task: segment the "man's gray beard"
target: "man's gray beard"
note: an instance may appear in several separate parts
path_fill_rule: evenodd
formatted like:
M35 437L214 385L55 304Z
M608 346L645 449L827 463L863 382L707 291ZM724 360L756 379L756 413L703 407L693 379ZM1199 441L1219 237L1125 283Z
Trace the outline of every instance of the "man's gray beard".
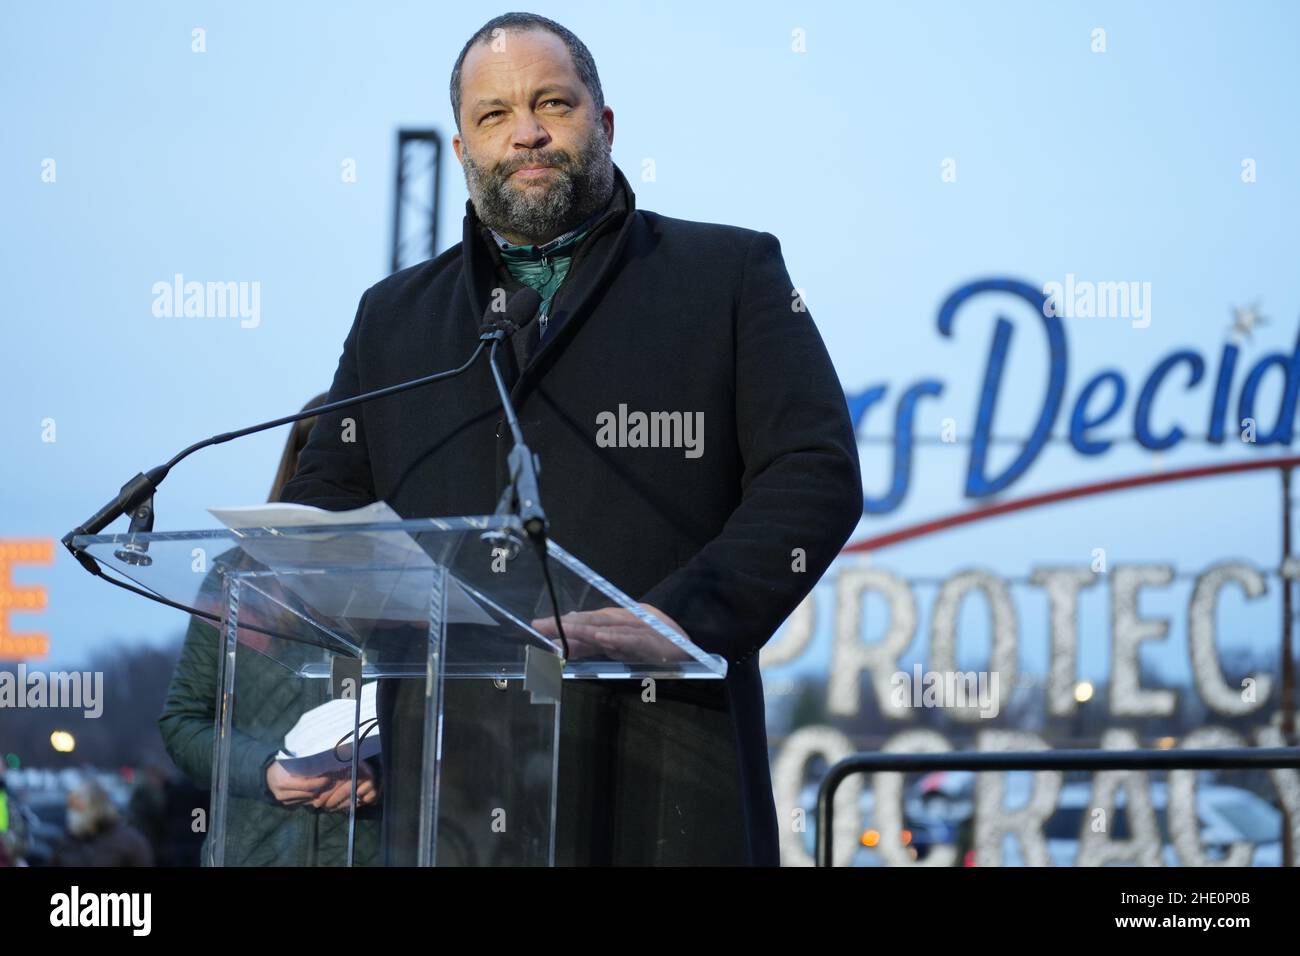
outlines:
M507 236L522 237L525 244L542 244L577 226L609 203L615 185L608 141L598 123L574 160L560 150L542 150L489 168L476 163L467 149L463 150L463 165L468 190L479 219L497 232ZM516 188L509 181L510 174L533 163L556 167L551 182L544 190L533 187Z

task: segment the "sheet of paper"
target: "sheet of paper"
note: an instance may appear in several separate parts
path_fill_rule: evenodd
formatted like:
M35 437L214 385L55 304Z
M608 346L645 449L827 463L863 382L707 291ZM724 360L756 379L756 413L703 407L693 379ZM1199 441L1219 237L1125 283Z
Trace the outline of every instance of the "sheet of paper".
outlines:
M303 504L276 502L246 506L207 509L225 526L232 529L298 527L319 527L333 525L350 525L371 523L394 522L404 520L386 502L380 501L355 509L344 511L330 511Z
M313 535L309 538L289 536L243 537L238 543L252 558L273 569L298 569L309 573L280 576L283 585L323 614L338 618L422 622L428 619L428 586L435 563L408 533L398 530ZM383 501L349 511L333 512L305 505L277 503L244 507L208 509L214 517L231 530L310 528L338 525L360 525L402 521L401 517ZM454 576L448 575L447 607L448 623L468 623L492 626L496 623ZM345 578L328 572L337 567L358 567L370 570L349 572Z
M342 772L350 767L350 750L339 749L346 760L340 761L335 751L341 741L351 742L356 718L356 700L334 699L305 712L285 736L283 748L277 756L283 766L292 773L303 776ZM360 725L362 734L361 759L378 755L381 751L378 727L371 727L376 715L376 680L362 684L360 699Z

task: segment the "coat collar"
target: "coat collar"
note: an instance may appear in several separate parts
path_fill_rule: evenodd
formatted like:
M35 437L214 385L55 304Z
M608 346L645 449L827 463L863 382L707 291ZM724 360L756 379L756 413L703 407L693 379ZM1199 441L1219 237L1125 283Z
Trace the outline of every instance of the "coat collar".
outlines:
M635 195L621 169L614 164L614 191L608 205L576 248L570 271L551 305L550 321L556 325L521 374L511 391L516 394L553 360L557 348L575 334L589 314L591 300L612 278L613 268L626 244L635 216ZM478 328L493 288L502 285L497 270L497 256L490 239L490 232L480 221L471 201L467 201L462 244L462 271L471 308L470 319Z

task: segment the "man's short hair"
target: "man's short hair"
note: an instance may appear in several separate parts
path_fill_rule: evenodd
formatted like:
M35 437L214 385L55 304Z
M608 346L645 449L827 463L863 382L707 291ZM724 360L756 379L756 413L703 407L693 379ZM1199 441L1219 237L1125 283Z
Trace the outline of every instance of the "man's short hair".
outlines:
M594 100L597 112L605 107L603 92L594 59L585 44L568 29L556 22L536 14L520 12L512 12L492 18L473 35L461 50L452 72L450 82L450 94L454 117L458 132L461 128L460 110L461 104L461 77L463 62L470 49L479 42L491 42L497 30L518 32L545 30L560 38L567 48L578 75Z

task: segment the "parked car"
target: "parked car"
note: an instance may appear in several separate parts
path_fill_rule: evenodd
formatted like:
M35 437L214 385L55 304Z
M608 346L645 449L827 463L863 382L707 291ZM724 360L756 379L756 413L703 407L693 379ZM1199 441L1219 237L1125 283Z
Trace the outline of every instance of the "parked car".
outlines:
M1200 783L1196 789L1196 805L1200 844L1209 859L1222 859L1235 842L1254 844L1251 860L1253 866L1281 866L1281 834L1284 823L1281 812L1258 795L1238 787L1215 783ZM913 831L913 844L922 859L934 844L957 842L962 826L970 827L974 811L974 772L963 771L929 775L909 791L905 806ZM1052 865L1075 866L1083 827L1089 825L1093 786L1088 782L1066 782L1058 795L1056 811L1048 818L1043 829ZM1183 865L1170 838L1168 815L1168 784L1162 780L1149 784L1150 798L1162 842L1162 863L1171 866ZM1032 786L1032 774L1025 772L1007 773L1004 798L1008 807L1024 806ZM1124 790L1118 792L1110 832L1114 839L1131 839ZM1003 846L1003 866L1024 865L1020 841L1008 835Z
M28 866L46 866L50 864L54 850L65 836L66 805L61 801L39 800L34 803L22 803L18 805L26 826L26 834L24 860Z
M873 867L886 865L878 849L881 834L875 823L875 792L873 786L865 785L859 800L859 826L857 838L857 848L850 865L858 867ZM805 851L811 856L816 857L816 811L818 782L807 784L800 796L800 806L804 808L807 825L803 837ZM905 817L905 828L901 836L902 844L910 848L914 839L913 825Z
M1281 812L1253 793L1235 786L1202 783L1196 790L1196 812L1202 851L1211 859L1223 859L1234 842L1252 843L1251 866L1281 866ZM1082 828L1089 825L1092 787L1087 783L1066 783L1062 788L1055 812L1044 827L1051 863L1057 866L1074 866L1077 859ZM1150 797L1162 844L1162 863L1167 866L1189 865L1179 858L1170 836L1168 813L1168 784L1158 781L1150 784ZM1111 836L1115 839L1130 839L1132 835L1124 795L1119 791L1111 825ZM1003 866L1023 865L1018 841L1009 838L1003 848Z

